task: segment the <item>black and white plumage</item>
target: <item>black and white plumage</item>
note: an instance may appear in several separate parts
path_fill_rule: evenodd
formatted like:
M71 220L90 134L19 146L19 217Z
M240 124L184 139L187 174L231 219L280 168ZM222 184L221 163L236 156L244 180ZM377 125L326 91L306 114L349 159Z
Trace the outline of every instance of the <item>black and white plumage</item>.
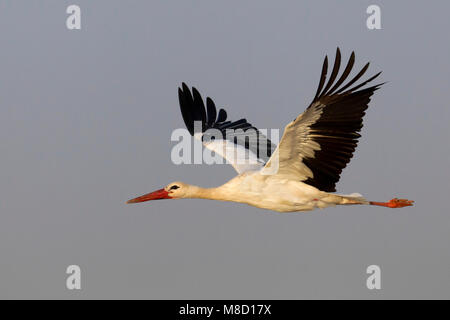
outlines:
M268 138L244 119L228 122L226 112L221 108L218 113L213 100L208 97L205 104L199 92L194 88L190 90L184 82L178 92L181 111L185 124L191 135L202 140L204 145L224 157L240 174L218 188L205 189L180 182L173 182L164 188L129 201L133 203L157 199L188 198L202 198L246 203L253 206L283 212L304 211L338 205L366 204L397 208L413 205L413 201L395 198L387 202L368 201L359 194L343 195L333 194L342 171L350 161L357 146L364 115L373 94L383 83L366 86L382 73L380 72L363 81L359 81L369 68L369 62L354 76L349 78L355 62L355 55L353 51L340 77L341 55L339 48L328 80L328 58L325 57L317 91L311 103L303 113L285 127L284 133L276 150ZM241 129L232 135L227 135L222 139L207 139L209 130L216 130L220 137L230 129ZM227 153L228 149L238 150L238 156L234 153ZM246 158L247 163L243 164L238 161L240 157ZM200 125L197 133L194 127L196 120ZM265 152L260 152L260 145L265 146ZM245 134L249 130L253 135Z
M364 89L358 90L379 76L381 72L358 84L354 84L362 77L369 67L369 62L349 81L345 83L353 67L355 60L355 55L353 51L342 74L335 83L342 62L339 47L336 52L336 59L328 82L326 82L328 67L328 57L325 58L318 88L313 100L308 108L292 122L287 125L277 150L277 159L279 163L279 174L297 178L302 181L323 191L332 192L336 191L335 186L339 179L341 173L352 157L357 145L360 131L363 126L363 120L371 95L383 84L378 84Z
M184 82L178 90L178 94L181 112L186 126L191 135L202 140L204 146L224 157L236 170L239 173L251 170L261 169L268 160L276 146L262 133L245 119L241 119L236 121L227 121L227 114L225 110L221 108L218 113L214 101L209 97L206 98L206 109L203 99L197 89L194 86L191 91ZM194 130L194 122L201 124L197 133ZM214 135L214 130L221 134ZM219 140L217 136L224 138Z

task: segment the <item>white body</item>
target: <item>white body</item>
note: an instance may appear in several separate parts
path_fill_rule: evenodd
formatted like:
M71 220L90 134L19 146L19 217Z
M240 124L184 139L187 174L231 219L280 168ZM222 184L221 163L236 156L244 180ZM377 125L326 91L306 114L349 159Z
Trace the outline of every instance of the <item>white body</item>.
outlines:
M245 203L257 207L282 212L308 211L318 208L324 208L341 204L364 204L368 202L358 194L347 195L349 196L332 194L321 191L316 188L299 181L292 180L276 175L264 175L257 171L246 172L235 177L220 187L209 189L205 189L197 187L193 187L186 197L196 197L201 198Z

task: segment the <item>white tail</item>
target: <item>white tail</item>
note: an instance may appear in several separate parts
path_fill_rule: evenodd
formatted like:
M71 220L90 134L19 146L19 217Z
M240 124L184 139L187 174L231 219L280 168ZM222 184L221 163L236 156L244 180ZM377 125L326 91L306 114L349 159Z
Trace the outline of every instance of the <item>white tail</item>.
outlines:
M342 204L369 204L369 203L361 194L357 193L353 193L349 195L340 195L338 196L342 197Z

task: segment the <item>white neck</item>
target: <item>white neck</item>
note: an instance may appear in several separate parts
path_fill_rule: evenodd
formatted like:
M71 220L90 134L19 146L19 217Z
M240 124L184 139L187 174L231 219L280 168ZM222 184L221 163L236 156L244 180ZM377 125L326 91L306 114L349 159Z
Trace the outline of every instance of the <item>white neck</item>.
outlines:
M233 199L232 194L231 194L229 189L226 189L221 186L222 187L210 188L204 188L196 186L191 185L187 194L184 198L196 198L203 199L218 200L229 201Z

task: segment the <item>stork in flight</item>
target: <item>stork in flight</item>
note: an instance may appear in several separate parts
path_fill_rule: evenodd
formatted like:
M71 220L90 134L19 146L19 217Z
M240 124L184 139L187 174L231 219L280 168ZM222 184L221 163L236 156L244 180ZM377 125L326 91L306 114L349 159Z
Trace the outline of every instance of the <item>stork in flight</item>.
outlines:
M217 112L214 102L208 97L205 104L200 94L195 88L189 89L185 83L178 90L181 113L187 128L194 137L202 140L205 147L210 149L222 156L234 167L239 175L217 188L203 188L180 182L174 182L161 189L130 200L126 203L135 203L160 199L198 198L245 203L256 207L283 212L305 211L339 205L373 205L394 208L399 208L412 205L413 201L395 198L387 202L368 201L359 194L341 195L333 193L341 173L352 157L357 145L363 117L373 94L383 83L363 88L367 84L375 79L381 72L362 82L357 82L369 68L369 62L350 81L346 82L355 62L355 53L352 53L344 70L337 81L341 60L341 51L337 48L335 62L327 83L328 60L325 56L318 88L312 102L305 111L285 127L284 133L277 148L271 153L272 142L245 119L229 122L225 110L221 109ZM237 138L247 129L255 129L257 145L268 146L266 153L254 149L255 144ZM204 138L209 129L219 130L222 134L231 129L242 129L234 135L226 135L221 139L209 140ZM231 147L243 151L244 156L257 160L250 163L240 161L235 156L230 157L226 150ZM194 130L194 121L201 122L201 131L198 135ZM269 168L278 169L271 174Z

